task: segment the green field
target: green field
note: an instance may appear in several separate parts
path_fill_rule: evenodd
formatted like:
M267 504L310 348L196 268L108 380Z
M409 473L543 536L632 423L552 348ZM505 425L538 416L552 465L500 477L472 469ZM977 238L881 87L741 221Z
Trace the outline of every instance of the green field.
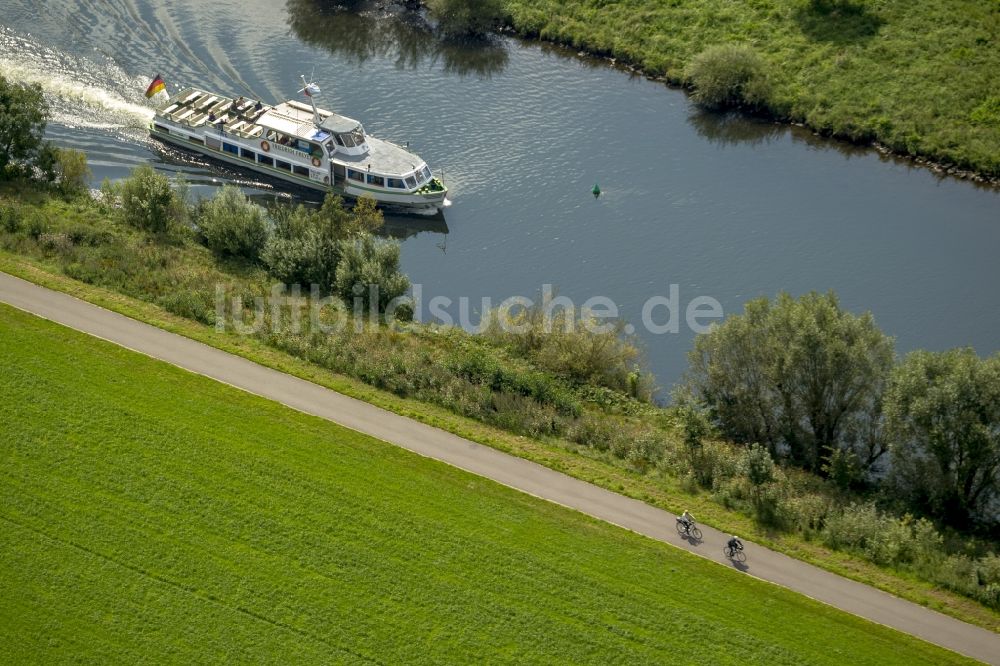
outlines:
M0 637L7 662L97 661L438 662L877 664L962 663L955 655L666 546L93 338L0 305Z
M685 68L695 55L714 44L738 43L752 46L763 58L774 89L767 105L780 117L803 122L822 132L865 142L877 141L900 153L927 157L998 178L1000 173L1000 5L997 0L765 0L633 0L618 2L599 0L505 0L515 30L633 63L652 73L678 83L686 82Z

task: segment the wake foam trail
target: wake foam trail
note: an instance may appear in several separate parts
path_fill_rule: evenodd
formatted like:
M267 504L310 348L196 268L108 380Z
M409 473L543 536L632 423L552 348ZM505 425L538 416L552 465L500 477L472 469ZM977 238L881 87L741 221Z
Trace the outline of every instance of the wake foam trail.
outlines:
M154 115L154 108L144 103L143 91L148 83L145 77L131 76L110 59L98 62L52 49L0 25L0 74L12 81L39 85L51 107L51 120L62 125L108 130L143 130Z

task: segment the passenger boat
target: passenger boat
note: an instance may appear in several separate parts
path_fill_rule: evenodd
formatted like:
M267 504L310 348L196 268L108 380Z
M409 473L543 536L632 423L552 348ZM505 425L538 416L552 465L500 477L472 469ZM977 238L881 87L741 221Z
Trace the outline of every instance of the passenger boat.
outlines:
M271 106L255 100L227 97L189 87L172 96L156 112L150 124L150 134L161 140L218 160L304 187L337 194L349 199L370 195L381 206L422 214L436 214L447 204L447 188L419 156L396 144L367 135L361 122L317 107L314 98L321 91L302 77L302 90L311 104L290 100Z

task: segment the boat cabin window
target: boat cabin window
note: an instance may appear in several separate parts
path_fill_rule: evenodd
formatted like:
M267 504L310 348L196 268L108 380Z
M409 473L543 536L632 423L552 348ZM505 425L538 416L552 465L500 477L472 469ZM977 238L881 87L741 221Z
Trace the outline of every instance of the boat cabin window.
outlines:
M240 153L242 157L253 160L256 155L254 151L249 150L245 148L241 148Z
M274 162L273 158L260 154L258 156L258 160L260 164L264 164L272 167L274 166Z
M425 165L422 169L422 174L424 179L430 179L432 174L431 173L430 169L426 166Z
M333 155L335 151L335 146L333 141L331 140L326 143L326 148L329 155Z
M365 175L361 172L357 171L353 169L348 169L347 175L349 179L355 180L361 182L365 182Z
M346 147L354 147L363 145L365 142L365 136L363 127L360 125L348 133L341 133L336 135L337 143Z
M305 167L297 165L293 165L293 172L299 175L309 177L309 169Z
M235 145L227 142L223 142L222 146L224 151L237 155L239 154L239 148Z
M416 187L416 181L413 175L405 177L405 180L406 186L411 189L415 187Z
M291 171L291 163L279 160L276 160L275 163L276 167L287 171Z
M368 174L367 179L367 183L379 186L384 186L384 180L383 176Z
M396 178L388 178L387 181L388 187L392 188L405 189L405 186L403 180Z

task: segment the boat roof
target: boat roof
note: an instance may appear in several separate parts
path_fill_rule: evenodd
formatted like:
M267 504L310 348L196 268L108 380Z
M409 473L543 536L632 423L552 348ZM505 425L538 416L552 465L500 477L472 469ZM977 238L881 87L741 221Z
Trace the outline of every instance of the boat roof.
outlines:
M269 109L257 119L256 123L284 134L319 141L329 138L330 133L315 126L311 107L292 101L286 101ZM319 110L321 117L326 114L335 115L328 111Z
M360 125L358 121L342 115L334 113L328 113L321 123L322 128L334 133L345 133L350 132ZM321 111L321 116L325 114Z
M271 108L257 119L257 124L273 129L281 133L319 141L329 138L330 133L348 133L361 125L359 121L322 109L316 109L322 119L319 129L315 125L311 107L294 101L286 101Z
M370 164L372 172L391 174L406 174L414 171L424 163L422 159L402 147L387 141L368 136L367 140L370 152L362 155L346 155L338 152L334 159L339 162L347 163L360 170L366 170Z

